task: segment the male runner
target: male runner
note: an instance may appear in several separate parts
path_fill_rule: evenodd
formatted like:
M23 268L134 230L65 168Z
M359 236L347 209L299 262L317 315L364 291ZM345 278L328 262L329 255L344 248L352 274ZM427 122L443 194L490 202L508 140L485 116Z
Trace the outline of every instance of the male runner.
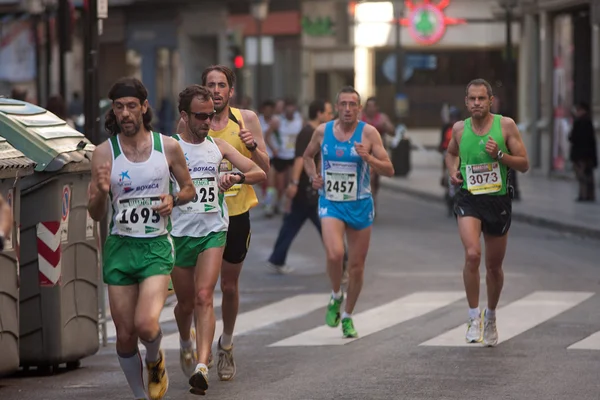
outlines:
M492 88L488 82L482 79L476 79L467 84L465 102L471 117L454 125L452 138L447 149L446 164L452 185L460 185L461 189L455 196L455 204L454 211L457 216L458 228L465 251L465 266L463 272L463 277L469 309L469 317L466 338L467 343L483 342L485 346L495 346L498 341L495 313L503 285L502 263L506 252L508 232L511 224L511 189L507 183L507 168L525 172L529 169L527 153L514 120L490 112L493 100ZM481 255L480 235L484 232L487 298L487 309L481 314L479 308L479 295L480 279L479 270Z
M342 270L344 251L344 234L347 235L349 256L348 265L349 277L345 310L341 317L343 336L350 338L358 336L351 317L362 287L364 267L369 245L374 215L374 209L370 183L370 168L374 169L377 173L387 176L394 175L394 169L382 142L381 136L375 127L358 120L358 116L361 109L360 96L353 87L345 87L338 93L337 102L338 119L321 125L316 129L304 155L305 172L311 178L314 189L320 189L319 212L321 220L324 244L327 256L327 269L333 290L326 314L326 323L333 328L340 324L340 308L344 298L341 288ZM317 173L314 157L320 150L322 159L321 173Z
M386 134L394 136L395 129L387 114L380 112L378 106L376 97L370 97L366 100L364 109L361 116L361 120L375 127L380 132L382 136ZM375 210L377 203L377 199L380 183L379 175L372 169L371 172L371 186Z
M204 393L208 387L208 366L216 322L213 307L213 292L220 272L228 225L228 213L223 193L234 184L255 184L266 179L266 174L254 163L222 139L207 137L212 119L216 114L211 92L205 87L193 84L179 94L179 110L185 125L184 133L174 136L184 152L196 191L196 197L190 203L173 209L173 228L171 232L175 246L175 267L172 273L173 282L178 302L175 308L175 315L179 330L181 346L180 361L184 374L190 378L189 383L197 392ZM219 167L224 157L242 172L229 173L219 176ZM190 329L195 310L196 338L199 360L195 359Z
M111 212L109 232L103 251L103 278L108 287L110 307L117 334L116 348L120 364L136 399L147 399L143 379L143 369L137 343L139 338L146 349L146 362L148 369L148 392L150 399L162 399L168 389L168 383L164 353L160 348L162 336L159 319L166 297L169 278L174 263L173 246L168 233L172 206L187 204L194 196L195 192L181 147L174 140L151 130L152 113L148 104L146 87L136 78L123 78L114 84L108 96L114 102L106 118L105 127L111 137L96 148L92 162L92 176L89 192L88 211L94 220L101 221L107 212L109 199ZM172 172L181 190L175 194L170 194L169 176Z
M300 132L295 142L295 157L291 175L291 179L286 192L287 197L291 200L290 212L285 215L273 251L268 260L267 267L278 273L285 274L291 272L292 268L285 263L288 251L295 237L302 227L306 219L310 219L321 236L321 224L318 214L318 193L313 189L308 177L304 172L302 157L309 143L316 128L332 119L333 115L331 103L315 99L309 106L309 121Z
M223 332L218 342L218 360L217 367L219 379L225 381L233 379L237 370L233 357L233 333L239 305L239 296L238 283L243 263L247 253L251 235L249 210L259 203L252 186L236 184L225 193L227 206L229 213L229 225L221 272ZM234 95L235 75L227 66L217 65L206 68L202 75L202 84L212 92L216 113L212 120L209 136L222 139L230 144L243 155L255 162L267 174L269 170L269 161L259 120L253 111L230 108L229 99ZM219 170L223 173L236 172L229 161L224 160Z

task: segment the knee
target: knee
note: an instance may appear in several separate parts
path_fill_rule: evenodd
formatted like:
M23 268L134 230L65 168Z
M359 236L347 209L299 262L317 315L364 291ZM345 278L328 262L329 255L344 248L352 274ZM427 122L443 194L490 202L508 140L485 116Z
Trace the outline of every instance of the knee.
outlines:
M478 269L480 264L481 256L481 249L478 247L470 247L468 248L467 248L465 253L466 263L467 268L473 270Z
M138 338L133 326L116 325L117 347L125 352L133 351L136 347Z
M141 339L148 341L154 339L160 330L158 319L145 315L136 318L135 323L135 328L137 333Z
M210 288L201 288L196 291L195 305L202 308L208 308L213 306L213 290Z
M486 274L493 278L501 276L503 273L501 263L500 265L496 265L490 264L491 265L486 265Z
M344 253L343 246L342 248L334 249L327 249L326 254L327 252L327 259L328 263L333 264L337 264L342 265L344 257Z
M222 276L221 279L221 290L223 294L223 296L233 296L237 294L238 290L238 279L236 279L226 278Z
M364 271L364 263L349 263L348 268L348 272L349 278L353 280L354 281L363 279Z
M188 315L193 313L194 309L194 300L190 298L177 298L177 303L175 307L175 312L178 314Z

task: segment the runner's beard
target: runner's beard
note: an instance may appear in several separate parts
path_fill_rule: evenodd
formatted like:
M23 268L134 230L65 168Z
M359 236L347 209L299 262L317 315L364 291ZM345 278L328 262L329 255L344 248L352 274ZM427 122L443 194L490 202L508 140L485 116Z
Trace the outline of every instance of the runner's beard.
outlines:
M229 104L229 99L225 100L223 98L222 103L220 106L216 106L215 104L215 110L217 114L221 113Z

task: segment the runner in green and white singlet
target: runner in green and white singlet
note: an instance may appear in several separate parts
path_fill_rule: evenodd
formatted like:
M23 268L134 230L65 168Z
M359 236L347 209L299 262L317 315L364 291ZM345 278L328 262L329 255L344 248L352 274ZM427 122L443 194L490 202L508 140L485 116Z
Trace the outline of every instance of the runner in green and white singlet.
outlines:
M208 387L208 368L216 322L212 305L214 289L220 273L229 220L227 207L223 194L235 184L256 184L266 179L266 174L252 160L238 152L234 147L222 139L208 137L211 121L216 113L211 93L207 88L193 84L179 94L179 109L184 126L181 133L174 137L182 148L195 189L196 195L191 202L173 209L173 228L171 232L175 245L175 267L172 273L173 284L178 301L174 311L181 338L180 365L185 375L189 378L190 390L196 394L204 394ZM219 167L224 158L240 172L219 174ZM196 318L196 332L197 358L194 350L193 337L190 332L195 310ZM174 182L175 190L178 183Z
M162 336L159 317L167 295L167 287L174 260L173 246L168 234L171 212L174 205L187 203L194 197L194 190L183 152L175 140L153 132L150 124L152 113L147 100L147 91L141 82L134 78L122 78L112 88L108 96L113 102L112 108L107 115L105 127L112 137L95 149L92 161L92 180L89 187L88 211L94 220L101 221L110 209L110 230L103 249L103 279L107 285L112 318L117 332L116 348L119 361L135 399L163 399L169 384L164 354L160 348ZM148 393L144 387L143 368L138 349L138 338L146 348L146 361L148 372ZM181 188L177 194L170 194L170 173L174 176Z
M466 343L482 343L486 346L495 346L498 342L498 334L496 324L496 309L503 286L503 276L502 265L507 246L507 238L511 223L512 200L508 180L508 168L526 173L528 166L527 153L517 126L513 120L490 112L493 100L492 86L484 79L475 79L467 85L465 103L471 113L471 117L454 125L445 160L452 184L461 188L454 198L454 212L457 218L459 232L465 251L465 263L463 275L469 311L466 336ZM484 234L487 294L488 304L482 313L479 308L479 298L481 250L480 235Z

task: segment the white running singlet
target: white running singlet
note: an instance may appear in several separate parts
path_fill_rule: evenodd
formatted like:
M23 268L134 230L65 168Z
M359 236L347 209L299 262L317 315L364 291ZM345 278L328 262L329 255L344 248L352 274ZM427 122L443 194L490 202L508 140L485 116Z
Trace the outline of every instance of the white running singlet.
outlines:
M177 140L183 150L191 177L197 194L192 201L182 206L174 207L172 214L173 227L170 234L175 237L204 237L213 232L227 231L229 222L227 206L224 200L224 194L220 193L218 185L219 177L219 167L223 157L218 147L209 135L201 144L193 144L186 142L178 134L172 137ZM171 177L175 194L179 190L175 178Z
M111 235L145 238L155 237L167 234L170 227L170 219L160 216L158 212L151 209L161 203L160 195L169 193L169 167L167 159L164 153L164 147L161 134L152 131L152 151L149 158L143 162L135 163L128 160L122 150L119 139L119 134L108 139L112 149L113 158L110 182L111 221L109 231Z

